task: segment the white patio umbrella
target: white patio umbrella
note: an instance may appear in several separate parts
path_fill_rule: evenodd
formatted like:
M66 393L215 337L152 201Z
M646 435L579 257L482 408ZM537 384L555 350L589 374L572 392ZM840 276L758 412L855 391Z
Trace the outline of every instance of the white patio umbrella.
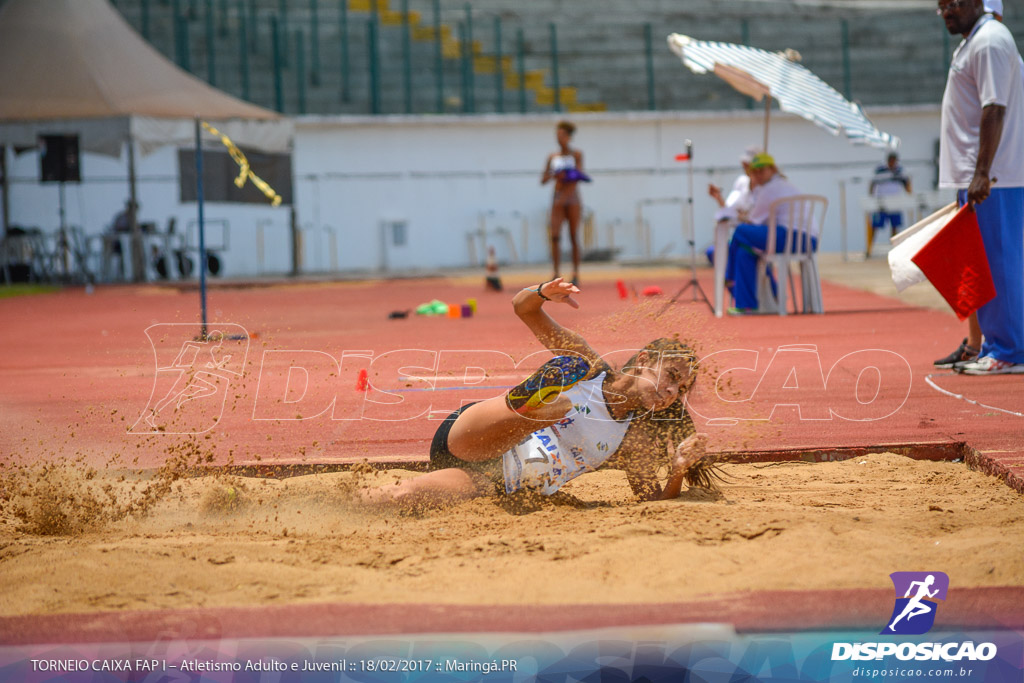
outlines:
M899 143L898 138L878 130L865 115L859 105L850 102L837 91L797 62L799 56L796 52L775 53L743 45L697 40L683 34L672 34L667 38L670 49L680 57L685 65L697 74L712 72L727 82L738 91L765 103L764 148L767 152L771 99L776 100L782 110L799 115L835 135L843 134L855 144L862 144L883 148L896 148Z

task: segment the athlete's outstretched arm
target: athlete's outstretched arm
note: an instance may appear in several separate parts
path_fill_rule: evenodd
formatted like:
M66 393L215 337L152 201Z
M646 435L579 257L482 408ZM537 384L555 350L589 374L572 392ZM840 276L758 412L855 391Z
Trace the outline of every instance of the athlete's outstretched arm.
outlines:
M599 358L597 354L581 335L560 325L543 310L543 304L547 301L566 304L579 309L579 304L572 296L580 291L575 285L560 278L519 291L513 299L514 311L546 348L556 353L571 352L580 354L595 365Z
M666 500L675 498L679 495L692 467L707 456L707 443L706 436L702 434L693 434L680 442L677 446L668 441L666 447L669 458L669 476L663 488L658 480L655 469L658 463L653 457L653 450L648 450L646 456L635 455L626 467L627 480L639 500Z

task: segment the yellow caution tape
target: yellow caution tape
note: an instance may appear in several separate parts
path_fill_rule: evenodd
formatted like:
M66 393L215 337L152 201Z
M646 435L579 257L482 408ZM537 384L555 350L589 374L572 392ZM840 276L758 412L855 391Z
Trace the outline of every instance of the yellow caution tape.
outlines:
M239 175L235 178L234 183L240 190L244 185L248 179L271 200L271 205L276 207L282 203L282 197L267 183L252 172L249 162L243 152L226 136L206 122L202 122L203 127L213 135L219 138L222 143L228 150L232 158L239 165Z

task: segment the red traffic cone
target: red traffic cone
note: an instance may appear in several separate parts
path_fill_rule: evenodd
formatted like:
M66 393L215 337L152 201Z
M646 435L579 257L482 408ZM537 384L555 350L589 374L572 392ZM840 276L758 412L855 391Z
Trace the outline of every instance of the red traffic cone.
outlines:
M626 288L625 283L621 279L616 281L616 285L620 299L628 299L628 292Z

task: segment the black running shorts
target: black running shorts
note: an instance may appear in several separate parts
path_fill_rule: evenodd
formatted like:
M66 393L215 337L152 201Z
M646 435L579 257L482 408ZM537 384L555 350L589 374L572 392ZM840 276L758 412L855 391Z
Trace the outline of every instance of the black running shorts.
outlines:
M446 417L437 428L430 447L430 459L429 470L432 471L451 468L458 468L472 472L483 474L496 483L503 485L504 479L501 457L483 461L468 461L458 458L451 453L448 446L448 436L456 420L463 411L474 404L472 403L463 406Z

